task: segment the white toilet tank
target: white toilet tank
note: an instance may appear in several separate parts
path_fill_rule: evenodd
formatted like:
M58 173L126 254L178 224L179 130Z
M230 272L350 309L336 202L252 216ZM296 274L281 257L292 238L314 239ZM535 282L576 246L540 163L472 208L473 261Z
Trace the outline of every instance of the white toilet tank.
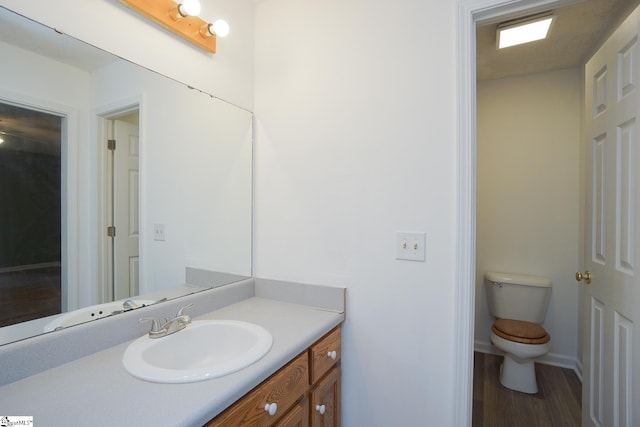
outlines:
M487 271L485 275L485 283L489 313L496 318L520 320L542 324L545 318L551 291L552 283L550 279L544 277Z

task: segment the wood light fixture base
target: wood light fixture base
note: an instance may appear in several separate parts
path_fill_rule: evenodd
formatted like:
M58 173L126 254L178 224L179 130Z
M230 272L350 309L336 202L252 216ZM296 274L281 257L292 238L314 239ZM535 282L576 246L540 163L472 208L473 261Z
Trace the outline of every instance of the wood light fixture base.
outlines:
M212 53L216 53L216 36L206 33L208 23L196 16L192 16L182 17L177 10L178 4L171 0L120 0L121 3L152 20L170 31L203 49Z

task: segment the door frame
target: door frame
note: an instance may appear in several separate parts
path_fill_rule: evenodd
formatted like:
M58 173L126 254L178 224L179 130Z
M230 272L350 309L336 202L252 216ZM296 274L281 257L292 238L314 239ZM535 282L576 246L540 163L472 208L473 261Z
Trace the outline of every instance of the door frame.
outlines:
M476 101L476 25L500 22L523 12L534 13L579 2L581 0L459 0L457 14L458 27L457 34L457 124L458 156L457 195L456 297L455 302L456 312L454 365L455 369L453 402L461 402L453 406L453 415L454 425L462 427L470 426L472 422L473 382L473 362L475 311L476 205L476 118L477 114Z
M109 244L106 230L108 219L106 212L107 191L108 187L107 178L107 157L106 142L109 137L109 122L134 111L138 111L139 117L139 150L142 160L144 155L142 124L143 97L141 96L123 100L98 109L94 111L96 135L95 142L96 186L96 223L97 227L96 246L97 255L96 260L96 303L109 302L109 298L112 294L112 289L106 284L110 275L108 268L109 264L108 255L108 249ZM140 220L143 216L143 177L142 173L143 165L139 164L140 171L139 192L139 208L138 212L140 232L139 252L140 260L139 281L141 291L143 288L144 279L143 266L142 221Z

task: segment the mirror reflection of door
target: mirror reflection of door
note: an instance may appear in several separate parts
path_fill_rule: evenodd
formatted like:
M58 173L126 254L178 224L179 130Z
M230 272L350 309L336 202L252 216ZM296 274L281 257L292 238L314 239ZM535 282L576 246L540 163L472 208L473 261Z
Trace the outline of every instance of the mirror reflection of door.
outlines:
M110 285L109 300L117 300L139 295L139 112L136 110L117 117L108 119L109 139L116 142L108 145L108 163L106 180L111 190L106 192L107 201L104 205L107 210L106 216L109 220L107 246L107 272Z
M0 327L60 313L62 308L61 273L61 244L62 222L61 217L62 183L62 130L64 123L63 117L10 103L0 101Z

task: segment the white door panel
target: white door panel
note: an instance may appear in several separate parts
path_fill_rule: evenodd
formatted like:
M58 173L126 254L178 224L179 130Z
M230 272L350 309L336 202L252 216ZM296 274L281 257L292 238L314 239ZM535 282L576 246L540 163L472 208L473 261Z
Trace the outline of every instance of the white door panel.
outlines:
M640 177L635 168L640 164L637 123L640 99L638 92L638 74L640 63L638 36L639 11L637 9L620 27L588 62L585 69L586 194L585 215L586 222L584 267L591 272L592 282L586 288L584 305L585 311L584 323L585 341L583 356L583 426L640 426L640 421L640 371L640 337L636 323L640 320L640 288L636 272L640 237L638 195Z
M116 236L113 241L113 276L115 281L114 288L115 292L114 300L127 298L139 294L139 145L137 112L124 117L114 120L114 136L116 140L116 149L114 153L113 181L114 185L113 200L113 223L116 228Z
M116 140L120 142L116 152L116 173L115 222L118 232L115 245L116 287L116 299L138 295L138 264L139 260L138 249L138 239L139 235L138 218L139 196L139 151L138 128L137 122L133 123L116 120Z

